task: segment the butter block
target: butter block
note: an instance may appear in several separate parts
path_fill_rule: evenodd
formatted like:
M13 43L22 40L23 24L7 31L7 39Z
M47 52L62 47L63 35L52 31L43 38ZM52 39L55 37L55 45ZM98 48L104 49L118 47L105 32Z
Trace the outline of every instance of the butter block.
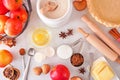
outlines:
M92 70L92 75L94 79L95 80L110 80L114 77L114 73L108 64L104 61L100 61L98 62L94 64L93 63Z
M98 74L101 80L111 80L114 76L114 74L111 69L107 66Z

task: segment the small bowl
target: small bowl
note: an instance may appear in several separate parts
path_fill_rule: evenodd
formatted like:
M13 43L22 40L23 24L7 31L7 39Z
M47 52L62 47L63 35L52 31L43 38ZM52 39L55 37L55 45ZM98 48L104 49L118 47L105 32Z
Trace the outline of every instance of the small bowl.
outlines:
M72 1L70 0L66 0L68 1L68 5L67 10L64 15L58 18L54 18L56 19L46 17L45 15L41 13L40 8L41 10L41 4L42 0L38 0L37 3L37 13L40 19L47 25L51 27L55 27L53 28L62 26L67 23L71 15L72 11Z

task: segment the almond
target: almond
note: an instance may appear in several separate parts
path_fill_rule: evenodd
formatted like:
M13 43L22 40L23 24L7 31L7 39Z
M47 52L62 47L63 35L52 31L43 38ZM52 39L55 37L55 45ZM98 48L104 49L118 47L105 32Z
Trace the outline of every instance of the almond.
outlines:
M37 67L33 68L33 71L35 75L39 75L43 72L42 71L41 67Z
M50 70L50 65L48 64L43 64L42 68L43 74L47 74Z

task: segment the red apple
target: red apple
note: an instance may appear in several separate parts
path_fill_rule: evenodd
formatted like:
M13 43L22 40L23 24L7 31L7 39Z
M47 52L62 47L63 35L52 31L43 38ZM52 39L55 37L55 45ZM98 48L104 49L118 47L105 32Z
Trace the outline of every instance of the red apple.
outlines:
M1 50L0 51L0 67L4 67L12 62L13 58L12 54L7 50L3 50L5 49Z
M68 69L65 65L60 64L58 65L57 65L51 70L50 75L51 79L54 80L69 80L70 74L70 73Z
M2 15L6 14L9 10L3 5L3 1L1 0L0 1L0 15Z
M5 7L9 10L16 10L22 6L23 0L3 0L3 3Z
M21 20L23 23L26 22L28 15L25 9L21 7L21 8L18 9L13 11L10 11L10 17L13 18Z
M6 21L4 30L7 35L11 37L14 37L21 33L23 28L22 26L22 22L20 20L16 19L13 19L11 18Z
M5 24L8 19L8 17L4 15L0 15L0 34L4 34L5 32L4 33L4 28Z

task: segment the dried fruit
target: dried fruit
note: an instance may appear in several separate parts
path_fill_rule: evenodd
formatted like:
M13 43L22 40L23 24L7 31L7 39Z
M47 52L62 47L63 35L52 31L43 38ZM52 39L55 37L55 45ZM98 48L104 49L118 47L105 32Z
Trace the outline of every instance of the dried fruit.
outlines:
M83 80L78 76L74 76L69 80Z
M19 51L20 55L25 55L26 52L24 48L21 48Z
M42 68L42 72L45 74L47 74L50 70L50 65L48 64L43 64Z
M33 71L35 75L40 75L42 72L42 68L40 67L37 67L33 68Z
M76 10L80 11L85 9L87 7L87 3L86 0L81 0L77 1L79 0L75 1L77 0L73 1L73 6L74 6Z

